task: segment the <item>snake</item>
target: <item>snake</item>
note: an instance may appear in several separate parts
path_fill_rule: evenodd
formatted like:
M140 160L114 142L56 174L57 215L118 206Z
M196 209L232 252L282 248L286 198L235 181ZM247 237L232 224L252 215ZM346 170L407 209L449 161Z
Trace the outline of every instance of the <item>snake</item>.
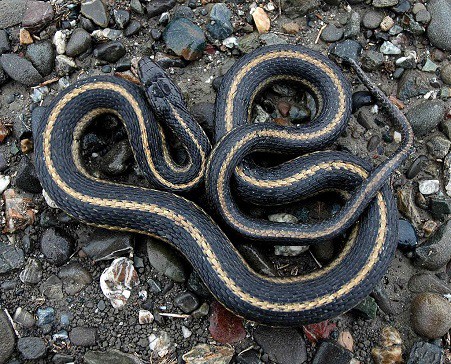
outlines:
M239 58L223 77L216 99L214 136L209 138L190 113L181 90L162 68L149 57L142 58L138 65L140 85L115 76L95 76L76 81L56 96L33 127L37 173L45 191L59 208L82 222L104 228L143 234L159 239L176 248L192 265L213 296L227 309L247 320L274 326L295 326L317 322L335 317L353 308L369 294L386 272L396 248L398 216L389 177L409 155L413 141L413 133L404 115L351 58L344 60L385 110L402 137L395 152L376 167L350 153L329 148L345 130L351 113L351 85L338 65L322 54L299 45L282 44L262 47ZM114 115L123 123L139 169L149 182L150 188L114 182L90 174L80 156L83 135L93 119L104 114ZM236 248L241 241L248 241L256 246L287 245L314 245L336 238L344 239L345 243L335 259L321 269L295 276L269 276L255 271ZM290 127L270 122L252 123L252 108L260 93L275 83L293 83L313 96L317 105L317 111L310 122ZM250 215L240 207L241 198L254 205L281 205L291 202L302 203L303 199L329 189L340 191L348 196L340 211L323 221L311 223L277 223ZM266 167L254 160L255 152L274 153L288 156L284 162ZM176 136L185 151L184 161L176 160L168 145L168 131ZM191 196L203 196L207 202L203 209L193 202Z

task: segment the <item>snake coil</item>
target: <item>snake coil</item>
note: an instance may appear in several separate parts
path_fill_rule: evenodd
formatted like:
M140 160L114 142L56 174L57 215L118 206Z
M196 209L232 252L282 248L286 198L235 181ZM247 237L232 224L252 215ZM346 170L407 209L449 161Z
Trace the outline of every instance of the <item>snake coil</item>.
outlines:
M337 66L320 54L299 46L279 45L260 48L237 61L224 77L216 102L216 126L213 149L203 130L191 117L179 89L161 68L146 58L139 63L140 78L147 93L147 101L142 88L116 77L100 76L78 81L60 93L46 110L40 122L34 126L35 150L37 171L44 189L59 207L81 221L106 228L136 232L157 237L176 247L191 263L213 295L226 307L242 317L270 325L296 325L321 321L347 311L368 295L386 271L396 245L397 231L397 212L388 182L389 176L405 159L412 144L412 131L404 116L374 85L353 61L348 61L361 80L387 110L403 137L396 153L373 170L368 163L348 153L316 150L329 146L343 132L350 114L350 86ZM156 189L149 189L101 180L90 175L80 159L80 138L92 118L105 113L115 114L124 124L136 159L142 172ZM259 244L270 242L287 245L314 244L339 236L351 228L346 244L335 260L321 270L295 277L270 277L256 273L246 262L224 232L233 231L229 236L242 236ZM235 195L231 193L231 184L236 185L237 195L255 204L281 204L301 199L328 188L346 190L352 194L338 214L317 224L277 224L247 216L238 207ZM287 128L272 123L250 124L251 108L258 93L273 82L294 81L311 91L319 108L312 122L295 128ZM247 156L254 151L268 151L301 155L272 168L263 168L249 162ZM204 186L211 205L221 219L223 230L198 205L176 194L188 195L190 191L198 191ZM176 134L187 152L187 162L181 165L173 160L165 139L164 126Z

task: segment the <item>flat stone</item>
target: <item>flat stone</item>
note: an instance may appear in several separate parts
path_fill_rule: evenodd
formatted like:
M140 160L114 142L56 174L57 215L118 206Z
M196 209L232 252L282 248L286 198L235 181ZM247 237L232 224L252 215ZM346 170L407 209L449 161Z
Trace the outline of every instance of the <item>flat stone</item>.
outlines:
M451 303L441 295L433 293L423 293L418 295L412 300L411 309L411 323L414 330L417 334L430 339L436 339L446 334L451 327Z
M429 203L429 209L432 215L435 219L443 219L446 215L451 214L451 200L449 197L445 196L435 196L430 198Z
M344 32L343 28L339 28L333 24L328 24L321 34L321 39L326 42L335 42L339 40L343 37Z
M30 60L33 65L42 76L46 76L50 74L53 70L54 64L55 52L52 43L49 41L43 41L41 42L33 43L27 47L26 56L27 59Z
M350 364L353 357L352 353L348 350L344 348L340 345L334 342L328 341L324 341L320 345L314 358L312 364L328 364L332 363L337 364Z
M176 282L186 282L187 276L185 265L181 257L177 255L173 249L167 245L161 242L151 239L147 239L147 251L150 264L159 272L163 274Z
M428 140L426 144L428 150L431 156L432 156L438 159L442 159L446 157L451 146L451 142L446 138L442 136L435 136Z
M93 327L74 327L69 334L69 339L73 345L87 347L95 345L97 340L97 329Z
M94 51L94 56L100 59L108 62L113 63L117 61L126 54L126 50L123 44L119 41L113 41L97 46Z
M115 22L120 29L124 29L127 26L130 21L130 12L127 11L122 9L114 9L113 13Z
M381 23L384 17L384 15L382 12L374 10L369 10L363 15L362 22L363 26L368 29L377 29Z
M384 58L382 54L378 52L372 50L368 50L363 54L361 59L362 67L364 70L369 71L373 71L378 69L382 66L384 62Z
M124 36L128 37L136 34L140 31L141 27L142 27L140 22L137 20L133 19L124 30Z
M214 340L223 344L230 344L239 342L245 338L246 334L242 319L236 316L225 308L215 300L211 306L209 321L209 332Z
M36 321L34 317L31 313L26 310L21 308L22 307L18 307L15 312L14 315L13 320L17 323L26 328L31 328L35 325ZM1 363L1 358L0 361Z
M88 270L85 269L79 262L74 262L69 264L62 267L58 273L58 277L62 280L64 289L66 293L70 295L74 295L83 290L86 286L92 282L92 277Z
M330 48L330 53L340 58L349 58L358 61L360 55L362 50L361 44L356 41L348 39L342 42L336 43Z
M47 24L53 19L54 13L52 5L48 2L42 1L28 1L27 4L26 9L23 15L22 21L22 25L24 28L28 28L32 30L38 30L43 27Z
M304 363L307 359L306 345L300 333L296 329L290 328L275 328L259 325L254 332L254 338L271 360L281 364ZM287 350L287 343L290 343L290 350Z
M451 259L451 244L449 244L451 237L451 221L448 221L441 226L429 239L415 250L417 265L424 269L433 270L437 270L446 265Z
M134 355L124 353L118 350L112 349L108 349L105 351L87 351L83 358L85 364L102 364L106 363L123 364L142 364L142 361Z
M11 48L10 49L10 44L7 32L5 31L7 30L0 29L0 55L4 53L9 52Z
M176 0L156 0L149 2L147 6L146 5L147 13L148 17L152 18L161 15L161 14L170 10L176 5Z
M448 25L451 24L451 0L431 0L428 4L428 9L430 13L431 17L431 21L428 26L427 31L428 37L433 45L444 50L451 51L451 27Z
M373 297L368 296L363 300L356 306L352 309L365 319L375 319L377 314L377 311L378 307Z
M91 35L85 30L81 28L76 28L72 34L66 46L66 54L70 57L75 57L85 52L91 48L92 41L91 40Z
M90 237L88 245L85 246L81 249L87 254L89 258L95 261L108 260L127 254L132 250L133 236L128 233L124 233L101 229L96 229Z
M203 344L199 344L194 347L188 352L183 355L182 358L186 364L227 364L231 362L234 352L233 348L225 346L220 346Z
M62 286L62 282L56 275L52 275L44 281L40 286L39 289L42 295L51 300L59 300L63 298Z
M44 255L49 262L58 266L60 266L66 262L69 258L73 251L73 244L69 238L65 236L62 232L52 228L45 231L41 238L41 250Z
M15 54L5 54L1 55L0 60L1 65L4 71L14 80L27 86L35 86L43 81L43 78L32 64L31 62L26 59Z
M413 97L426 94L431 88L428 80L426 74L423 73L416 70L411 70L404 72L398 84L398 88L397 95L400 100L406 100Z
M23 337L18 339L17 348L24 359L31 360L35 360L40 358L44 356L46 352L46 346L44 340L38 337Z
M180 18L172 21L168 24L163 33L163 38L168 48L178 55L189 61L198 59L202 57L202 54L206 46L206 38L201 28L188 19Z
M417 293L421 293L425 292L441 294L445 295L446 294L451 294L451 287L437 277L436 275L428 273L420 273L413 275L410 279L408 283L408 287L411 292Z
M410 352L409 358L407 364L443 364L443 355L444 357L443 349L438 346L431 343L421 341L415 343L412 348Z
M7 28L21 23L27 4L27 0L2 0L0 3L0 29Z
M29 258L23 270L20 272L19 277L22 282L28 284L35 284L39 283L42 278L42 274L43 272L41 263L36 259L34 258Z
M218 3L213 5L210 15L211 22L207 25L207 29L213 38L217 39L222 41L228 37L233 33L233 27L230 19L232 14L228 7L223 3Z
M412 225L409 221L402 219L398 219L398 248L405 250L411 250L415 249L418 243L418 239L415 231Z
M0 332L2 333L0 336L0 363L7 363L14 350L15 344L15 335L14 330L11 324L7 315L4 310L0 310Z
M176 306L182 310L183 312L188 314L192 312L199 307L199 299L192 293L188 291L181 294L175 297L174 302L175 306Z
M406 114L406 116L412 126L414 132L417 137L421 137L426 135L434 129L444 118L445 113L445 109L443 101L439 100L427 100L411 108Z
M41 327L51 324L55 321L55 312L54 308L50 307L45 307L47 308L38 308L37 311L37 325Z
M19 268L23 266L24 262L24 255L23 250L19 248L14 245L10 245L0 241L0 274L6 273Z
M80 11L85 17L91 20L96 24L104 28L108 26L109 22L109 13L107 8L104 3L100 0L86 0L81 3L81 7Z

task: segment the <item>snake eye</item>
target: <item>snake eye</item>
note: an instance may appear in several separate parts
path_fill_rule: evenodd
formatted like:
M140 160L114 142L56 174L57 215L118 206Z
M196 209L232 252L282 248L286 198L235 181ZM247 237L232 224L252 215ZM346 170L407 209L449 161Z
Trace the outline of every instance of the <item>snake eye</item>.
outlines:
M165 83L161 84L163 85L160 85L161 90L163 91L165 95L169 95L171 92L169 85Z

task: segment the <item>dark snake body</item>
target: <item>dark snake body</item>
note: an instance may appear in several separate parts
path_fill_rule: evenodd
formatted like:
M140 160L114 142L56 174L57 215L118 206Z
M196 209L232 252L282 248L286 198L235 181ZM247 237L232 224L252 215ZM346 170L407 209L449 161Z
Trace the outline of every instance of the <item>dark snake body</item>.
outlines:
M321 321L347 311L368 295L387 269L396 245L397 235L397 212L387 180L391 173L406 157L412 142L412 133L404 117L354 64L359 76L383 105L402 132L403 140L394 156L372 171L367 163L347 153L326 151L307 154L276 167L264 169L246 162L246 156L253 151L272 151L280 153L305 153L328 146L344 130L350 111L350 87L340 70L322 55L298 46L280 45L262 48L238 60L223 80L216 104L216 131L213 151L203 131L191 118L178 88L161 69L148 59L140 61L140 76L148 95L150 108L140 87L115 77L94 77L80 81L61 92L48 108L42 120L34 129L37 170L44 189L60 208L84 222L112 229L132 231L157 237L176 247L191 263L211 292L223 305L237 314L248 319L273 325L296 325ZM325 268L299 277L269 277L258 274L248 265L223 231L203 210L188 200L175 194L199 193L204 180L209 201L227 228L257 243L276 242L280 244L313 244L342 235L354 224L345 247L336 259ZM83 130L92 118L106 112L114 113L124 123L137 161L144 174L156 187L165 191L122 185L96 179L86 172L79 157L79 143ZM239 192L252 202L276 204L297 200L327 188L351 191L351 197L340 212L331 219L315 225L281 223L277 224L248 217L239 210L229 188L233 178ZM286 128L271 124L249 124L250 108L258 90L270 83L284 79L301 81L315 96L321 106L313 122L303 128ZM158 122L168 122L167 126L179 137L188 154L188 163L182 166L175 164L167 150L164 135Z

